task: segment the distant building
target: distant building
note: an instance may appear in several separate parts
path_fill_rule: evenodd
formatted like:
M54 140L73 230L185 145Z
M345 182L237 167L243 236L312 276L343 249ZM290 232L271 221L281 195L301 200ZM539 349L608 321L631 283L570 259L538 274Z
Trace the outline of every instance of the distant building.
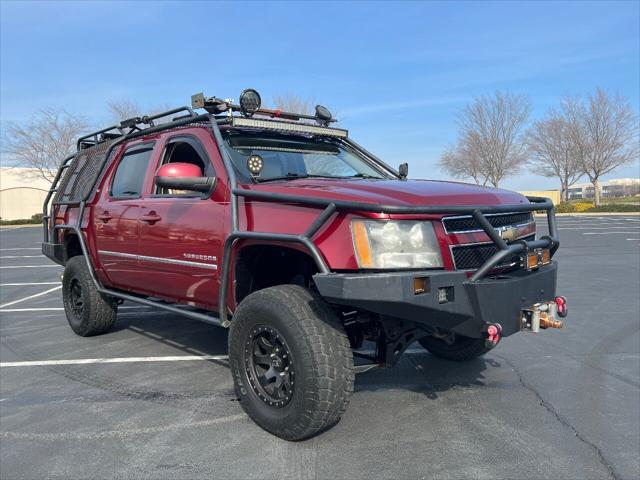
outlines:
M554 205L558 205L561 201L560 194L560 190L540 190L538 191L520 191L521 194L527 196L542 197L551 199Z
M625 178L623 179L617 179L601 182L601 194L603 198L630 196L640 194L640 179L636 178ZM593 199L595 191L593 185L589 183L583 184L576 184L569 188L568 192L570 200L577 199Z
M37 176L37 169L21 168L0 167L0 219L5 220L28 219L37 213L42 213L42 205L50 186L49 182Z

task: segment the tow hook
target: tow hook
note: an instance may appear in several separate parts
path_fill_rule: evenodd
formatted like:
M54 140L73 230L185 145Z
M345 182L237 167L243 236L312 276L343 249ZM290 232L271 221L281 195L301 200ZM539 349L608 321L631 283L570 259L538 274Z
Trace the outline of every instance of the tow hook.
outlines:
M556 296L555 299L557 314L559 317L564 318L567 316L568 312L567 302L566 297L562 296Z
M563 328L563 322L559 319L566 317L568 313L567 301L565 297L558 296L552 301L537 303L530 308L522 310L522 329L537 333L542 329L553 328Z
M498 322L493 324L488 324L485 329L484 333L485 337L485 344L488 349L494 348L499 342L501 338L502 327Z

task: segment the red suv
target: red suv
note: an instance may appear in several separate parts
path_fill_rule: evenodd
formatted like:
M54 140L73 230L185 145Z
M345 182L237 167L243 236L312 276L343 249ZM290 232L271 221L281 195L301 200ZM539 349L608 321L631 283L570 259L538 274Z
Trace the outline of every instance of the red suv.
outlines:
M245 411L264 429L290 441L306 438L338 422L350 399L356 372L378 366L393 366L407 347L416 341L436 356L460 362L484 354L504 337L520 331L561 326L567 311L566 299L556 296L556 265L551 259L558 246L553 206L548 199L522 197L517 193L459 183L407 179L406 163L396 171L349 138L347 130L330 126L334 120L327 109L319 105L314 116L263 109L256 90L244 90L238 103L194 94L191 105L152 116L133 118L78 139L78 152L63 161L44 206L44 254L64 266L63 302L71 329L81 337L105 333L114 325L119 304L126 300L167 310L186 317L229 328L229 359L237 394ZM550 234L537 237L534 211L545 212Z

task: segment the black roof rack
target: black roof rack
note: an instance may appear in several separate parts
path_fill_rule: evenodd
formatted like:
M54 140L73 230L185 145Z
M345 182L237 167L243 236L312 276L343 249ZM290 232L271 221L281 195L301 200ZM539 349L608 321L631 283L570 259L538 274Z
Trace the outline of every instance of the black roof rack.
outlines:
M241 94L240 105L234 104L232 100L213 97L205 97L203 93L199 93L192 96L192 107L184 106L151 115L138 116L123 120L119 125L113 125L80 137L77 141L77 148L78 152L94 147L107 142L141 133L148 130L155 131L173 128L175 122L182 124L191 120L195 121L202 116L195 113L193 109L202 108L214 115L220 124L227 124L233 127L277 130L345 138L349 135L346 130L330 127L331 123L336 121L328 110L320 105L316 106L316 116L312 115L262 108L260 106L259 96L255 90L247 89ZM248 110L246 105L243 101L243 95L249 91L254 92L258 99L257 104L253 104L255 108ZM166 121L157 121L170 116L175 116Z
M206 98L202 92L191 96L193 108L202 108L213 114L219 114L227 112L230 117L233 112L241 112L243 116L248 117L255 115L266 116L271 118L298 122L302 120L312 120L322 125L326 126L338 120L332 118L328 110L320 105L316 106L316 115L311 115L292 112L288 112L277 109L268 109L260 107L253 109L249 112L240 105L234 104L232 100L228 99L222 99L214 96ZM322 108L328 117L319 115L318 108Z
M77 149L81 150L95 146L106 141L130 134L137 131L142 131L148 128L157 127L156 121L163 118L183 112L187 114L175 118L171 118L171 122L179 119L194 118L198 116L191 107L183 106L149 116L135 117L121 121L119 125L115 125L90 133L79 138L77 142Z

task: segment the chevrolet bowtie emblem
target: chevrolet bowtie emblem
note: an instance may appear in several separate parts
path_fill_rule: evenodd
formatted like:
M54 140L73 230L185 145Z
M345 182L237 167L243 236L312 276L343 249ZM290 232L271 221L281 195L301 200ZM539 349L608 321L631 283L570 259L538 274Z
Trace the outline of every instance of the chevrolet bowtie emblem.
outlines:
M502 239L509 242L514 240L517 238L518 230L517 228L511 227L502 227L497 230L499 234Z

